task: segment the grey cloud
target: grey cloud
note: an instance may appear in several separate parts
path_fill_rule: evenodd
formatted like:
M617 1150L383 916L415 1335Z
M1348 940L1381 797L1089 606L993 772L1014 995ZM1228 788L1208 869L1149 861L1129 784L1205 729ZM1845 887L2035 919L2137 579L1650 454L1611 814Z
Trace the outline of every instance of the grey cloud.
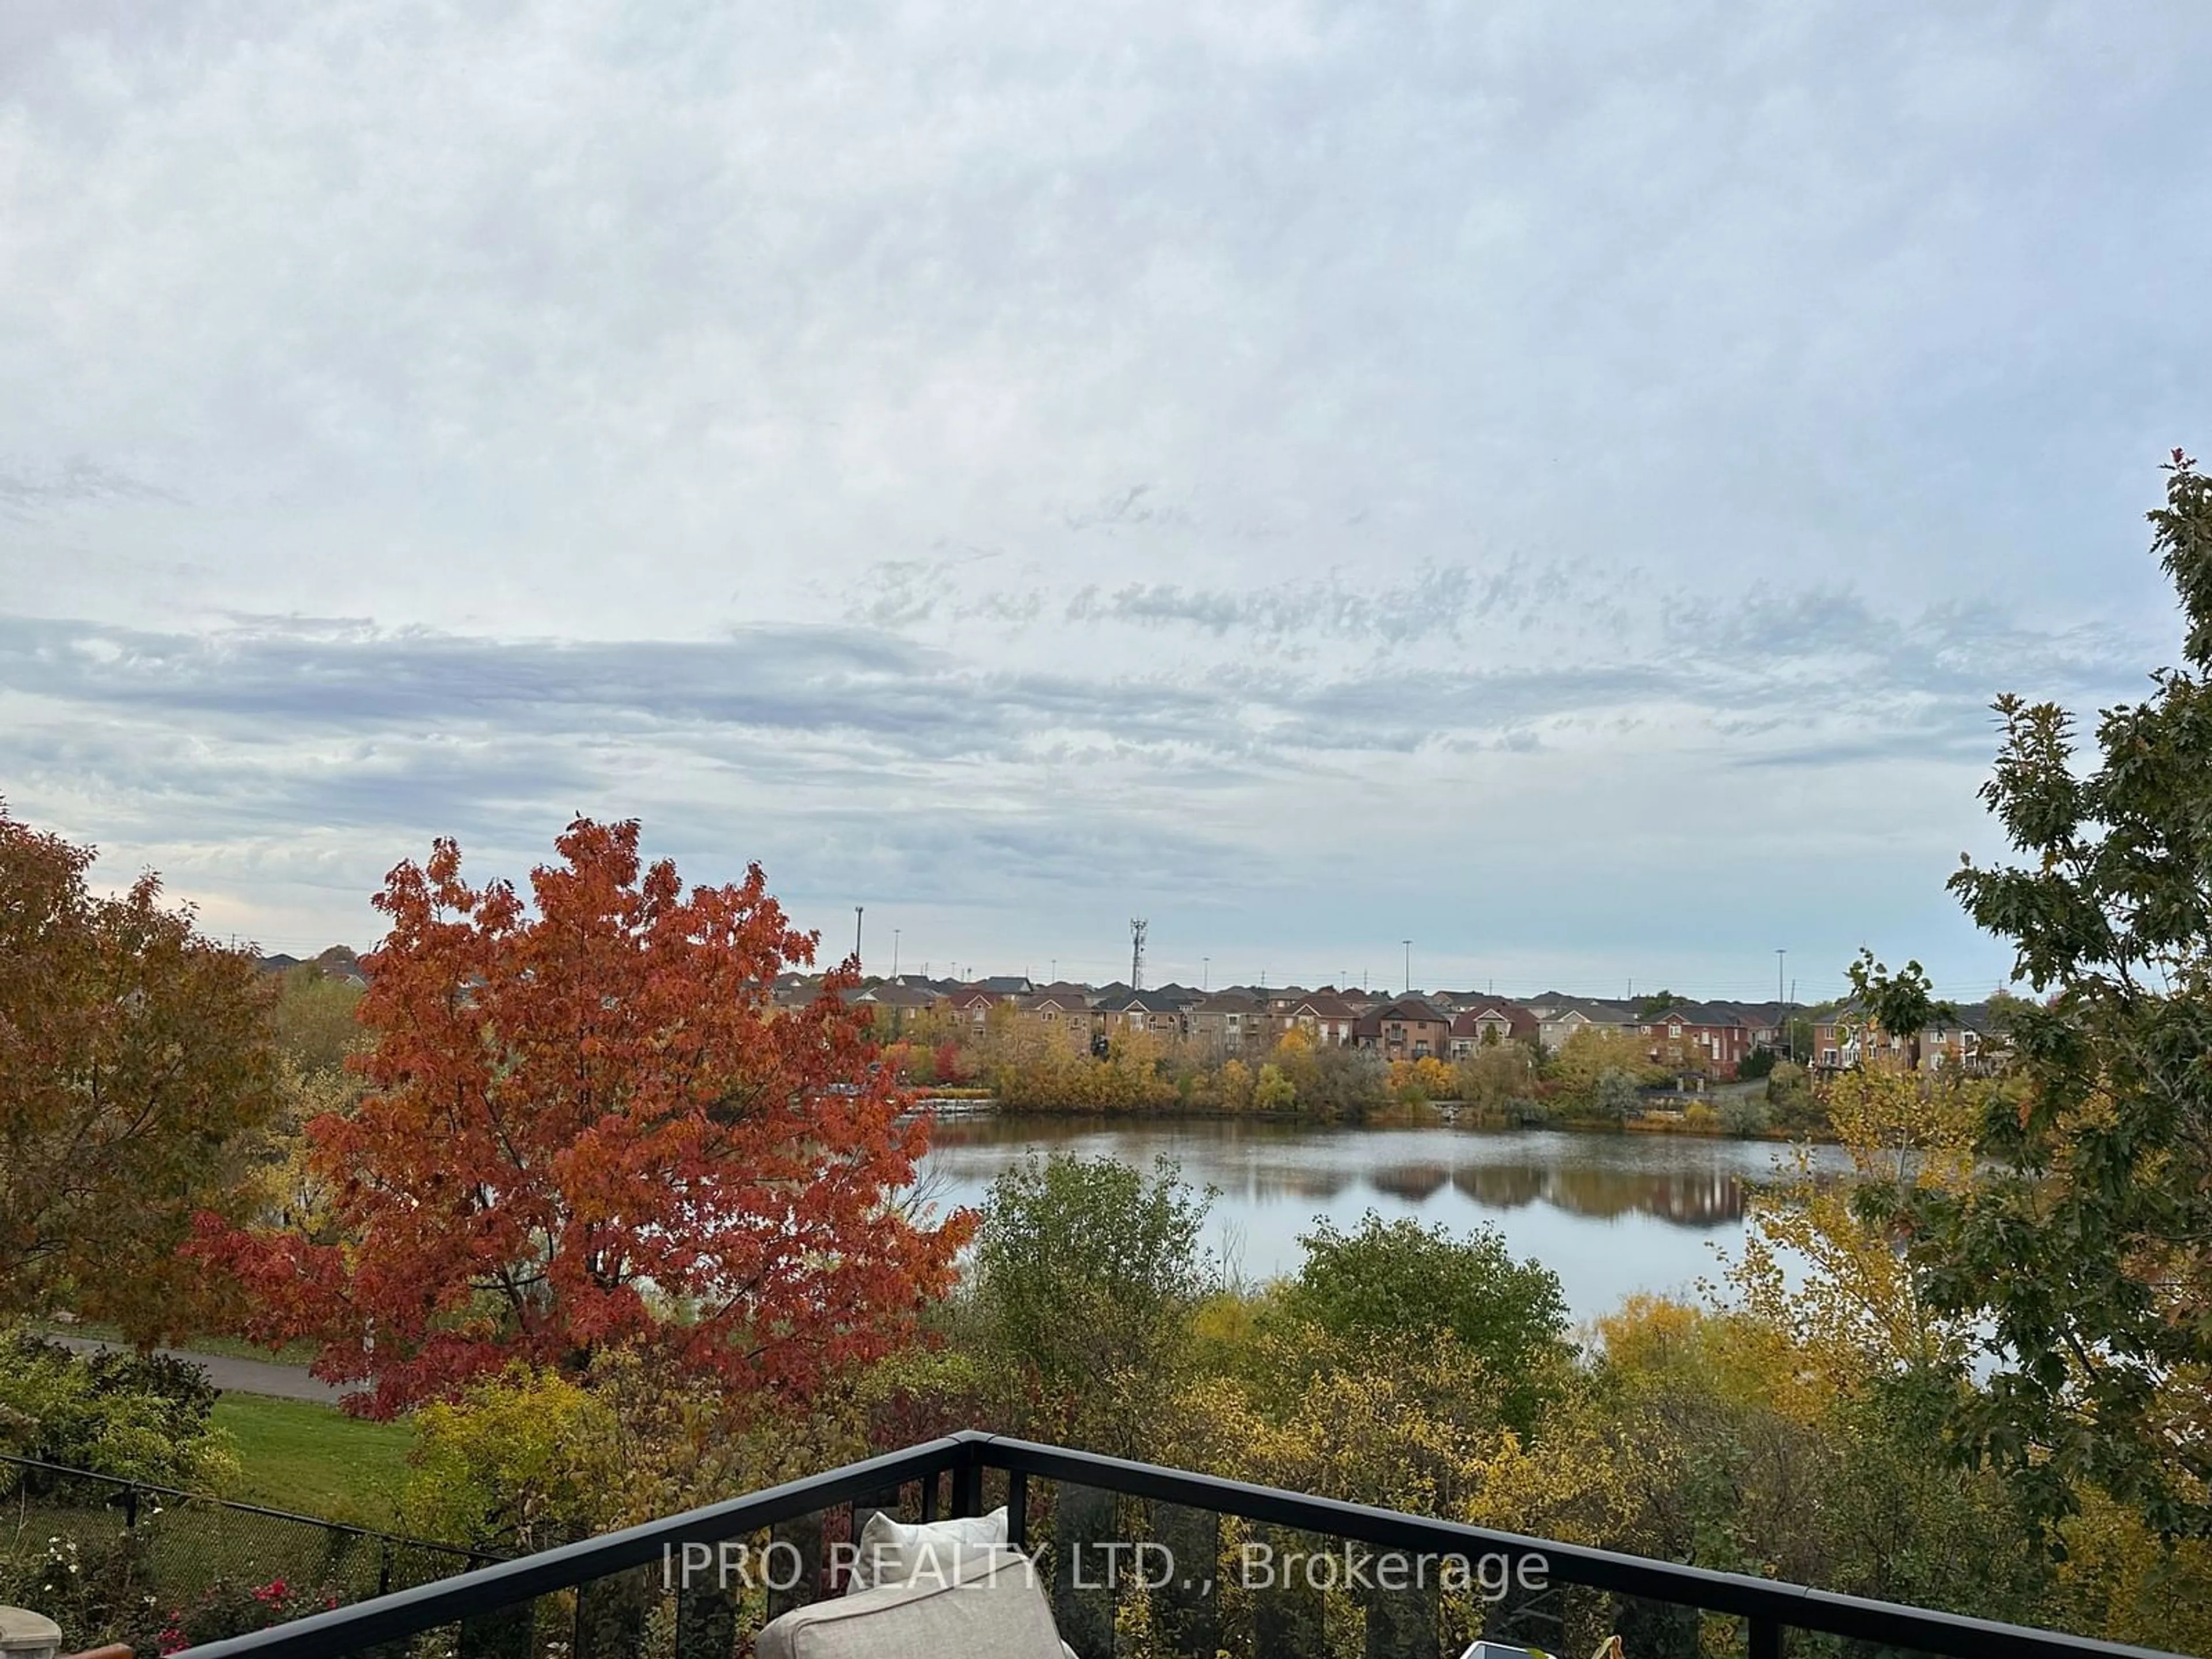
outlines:
M183 498L173 491L137 479L120 471L78 455L45 468L0 470L0 514L23 519L66 507L101 502L161 501L180 504Z
M1380 577L1364 585L1335 570L1319 581L1290 576L1256 581L1247 591L1188 587L1174 583L1133 584L1109 592L1090 584L1068 599L1065 619L1076 623L1120 623L1141 627L1185 626L1220 638L1237 633L1273 641L1300 635L1394 646L1434 637L1458 639L1464 625L1475 620L1498 619L1524 627L1532 617L1537 584L1519 567L1480 573L1464 564L1429 564L1402 582Z

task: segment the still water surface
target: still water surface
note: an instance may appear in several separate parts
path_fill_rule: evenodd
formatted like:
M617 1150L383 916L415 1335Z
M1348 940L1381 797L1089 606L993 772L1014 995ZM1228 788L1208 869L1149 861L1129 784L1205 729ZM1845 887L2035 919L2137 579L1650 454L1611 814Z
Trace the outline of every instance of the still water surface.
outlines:
M1389 1219L1405 1215L1462 1230L1494 1222L1516 1255L1535 1257L1559 1275L1572 1316L1579 1322L1610 1310L1633 1291L1692 1291L1698 1279L1717 1276L1717 1246L1733 1253L1743 1237L1746 1190L1771 1180L1790 1149L1772 1144L1670 1135L1480 1130L1440 1125L1349 1127L1210 1118L1148 1122L992 1115L940 1121L920 1174L926 1192L945 1204L979 1204L993 1180L1033 1150L1110 1155L1144 1168L1163 1153L1179 1163L1184 1180L1218 1188L1206 1242L1237 1273L1256 1280L1294 1270L1302 1256L1297 1237L1324 1214L1347 1229L1370 1208Z

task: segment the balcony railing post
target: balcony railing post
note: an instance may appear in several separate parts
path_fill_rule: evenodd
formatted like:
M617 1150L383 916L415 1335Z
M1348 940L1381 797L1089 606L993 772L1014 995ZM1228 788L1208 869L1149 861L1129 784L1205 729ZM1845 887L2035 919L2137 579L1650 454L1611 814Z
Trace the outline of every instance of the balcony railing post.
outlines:
M963 1446L963 1456L951 1471L951 1515L957 1518L970 1517L981 1514L983 1471L975 1445Z
M1748 1659L1784 1659L1784 1645L1783 1625L1771 1619L1755 1616L1749 1620L1748 1644Z
M1008 1474L1007 1500L1009 1541L1014 1548L1026 1552L1028 1546L1028 1478L1025 1471L1016 1470Z

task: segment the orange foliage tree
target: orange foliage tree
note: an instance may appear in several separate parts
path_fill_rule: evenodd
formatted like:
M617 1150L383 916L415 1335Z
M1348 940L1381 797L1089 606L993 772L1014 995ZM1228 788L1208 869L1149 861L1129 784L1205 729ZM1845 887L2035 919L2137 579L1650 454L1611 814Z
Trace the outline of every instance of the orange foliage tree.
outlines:
M349 1403L386 1416L520 1359L578 1372L602 1349L629 1345L676 1373L800 1397L848 1364L875 1358L908 1340L917 1310L947 1289L973 1218L958 1212L933 1224L899 1205L928 1133L888 1073L874 1066L866 1026L838 994L856 981L849 969L831 973L811 1006L778 1011L770 988L788 963L812 963L816 939L792 929L755 864L740 884L684 890L670 861L641 869L638 823L577 821L556 842L561 862L532 872L531 907L507 882L465 885L457 845L440 840L426 865L400 864L374 902L390 921L360 1012L374 1043L351 1060L369 1091L356 1109L309 1125L310 1161L335 1196L323 1235L239 1229L207 1218L198 1250L241 1280L254 1308L246 1334L262 1340L316 1340L319 1376L367 1384Z

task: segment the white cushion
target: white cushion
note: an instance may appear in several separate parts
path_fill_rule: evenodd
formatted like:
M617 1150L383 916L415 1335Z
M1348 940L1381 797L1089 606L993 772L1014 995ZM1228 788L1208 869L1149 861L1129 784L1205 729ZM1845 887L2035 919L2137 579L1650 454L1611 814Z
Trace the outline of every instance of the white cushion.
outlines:
M1029 1559L1004 1547L941 1552L942 1579L927 1571L914 1583L884 1586L807 1605L771 1621L761 1632L755 1650L759 1659L1075 1659L1058 1637L1045 1589Z
M854 1590L911 1583L920 1577L942 1583L951 1578L967 1557L1004 1547L1008 1542L1007 1510L1003 1506L983 1516L908 1525L879 1510L869 1516L863 1528L848 1589Z

